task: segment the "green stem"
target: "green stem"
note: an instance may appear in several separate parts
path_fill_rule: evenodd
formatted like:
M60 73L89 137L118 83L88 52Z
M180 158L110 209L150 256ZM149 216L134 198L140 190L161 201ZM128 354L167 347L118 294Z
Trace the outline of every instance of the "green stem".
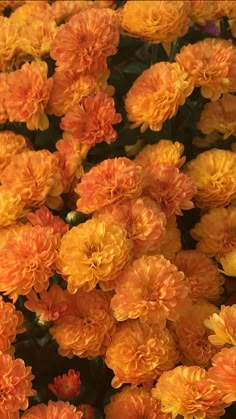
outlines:
M151 47L151 65L155 64L158 60L158 51L159 47L158 49L159 45L157 44L152 44Z
M173 41L172 45L168 61L171 63L175 61L174 60L175 56L178 51L179 45L179 41L177 37L174 42Z
M229 24L228 19L227 17L223 17L220 22L220 28L221 34L221 38L229 40L232 36L231 31Z

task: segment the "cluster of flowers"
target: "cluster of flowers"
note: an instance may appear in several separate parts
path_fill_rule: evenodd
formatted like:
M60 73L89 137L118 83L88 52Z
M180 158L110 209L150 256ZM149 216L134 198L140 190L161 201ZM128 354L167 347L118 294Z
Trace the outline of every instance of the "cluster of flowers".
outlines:
M236 277L236 151L213 149L203 152L185 165L184 148L180 142L163 139L153 145L146 145L132 160L126 157L106 159L84 173L83 163L90 148L103 141L110 144L118 138L113 126L121 122L122 116L116 112L113 87L108 85L109 72L107 58L116 54L121 32L154 43L163 43L167 52L175 38L184 36L193 24L203 25L210 20L217 26L222 17L228 17L232 32L236 33L236 9L233 1L192 1L127 1L122 9L115 10L114 1L54 1L51 6L45 1L0 2L2 10L7 6L15 10L7 17L0 16L0 122L24 122L29 130L46 130L49 125L48 114L59 116L63 137L56 144L56 151L35 150L28 138L9 130L0 130L0 293L0 354L1 376L0 419L18 419L23 409L22 419L55 419L59 417L74 419L86 417L84 409L69 403L72 393L62 393L58 388L71 382L80 385L79 375L72 372L49 387L61 400L28 408L28 398L37 394L32 388L33 375L22 359L15 358L13 344L18 333L24 332L23 315L13 306L20 296L25 296L24 308L35 313L40 324L49 325L49 334L58 343L60 356L93 359L100 355L113 373L112 386L116 389L126 385L112 397L105 409L107 419L144 417L148 419L169 419L179 417L187 419L216 419L225 414L225 408L236 400L236 305L219 307L225 279L222 273ZM153 65L134 82L125 99L128 120L143 132L148 129L159 131L166 120L174 116L197 86L203 97L208 99L197 127L206 135L205 144L236 133L236 97L232 94L236 89L236 49L232 42L218 38L209 38L183 47L171 63L164 61ZM195 250L183 250L176 218L195 205L202 210L200 221L190 232L198 243ZM67 223L48 209L59 211L63 208L65 195L67 207L84 214L89 219L70 229ZM47 60L49 56L55 61L56 71L49 78ZM49 281L55 272L64 280L65 288Z

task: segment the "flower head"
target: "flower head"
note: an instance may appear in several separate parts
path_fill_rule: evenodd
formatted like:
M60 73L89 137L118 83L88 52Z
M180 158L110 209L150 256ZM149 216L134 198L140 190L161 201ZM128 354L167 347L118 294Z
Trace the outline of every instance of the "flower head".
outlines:
M197 24L202 26L206 25L208 21L214 21L216 17L215 14L216 8L216 4L215 0L190 0L190 16L191 20Z
M69 21L71 17L86 8L95 6L95 5L92 1L86 0L79 1L67 0L62 0L64 1L57 0L59 1L54 1L51 6L51 8L54 18L58 24Z
M14 191L8 190L8 188L6 187L0 186L0 203L1 201L0 210L0 227L5 227L15 223L17 219L22 217L25 215L24 204L19 193L15 194Z
M57 398L59 399L68 401L76 397L80 394L80 386L81 382L80 377L80 373L77 371L76 373L74 369L70 369L67 374L63 374L62 376L58 376L54 378L53 384L49 384L48 387Z
M153 255L162 255L167 259L173 261L174 258L177 252L181 250L182 246L181 241L181 233L178 227L177 228L177 223L176 216L171 216L173 217L168 218L167 223L165 229L165 233L164 237L159 241L161 242L156 242L148 252L148 254Z
M12 69L14 64L15 57L19 51L18 43L18 39L20 34L19 30L19 26L17 22L15 23L11 21L12 20L7 18L0 15L0 25L1 29L0 34L0 43L1 47L0 54L0 71L4 72Z
M31 212L27 214L27 218L33 226L39 225L43 227L50 227L53 229L53 233L58 235L60 236L67 232L69 228L69 225L64 222L63 219L58 216L53 215L48 209L46 206L42 206L37 210L33 213L34 212Z
M214 382L217 387L223 394L223 399L225 403L229 404L236 401L236 372L235 374L236 368L236 346L231 348L224 348L219 352L212 358L212 367L208 371L210 379Z
M32 22L32 20L43 21L48 21L52 20L53 16L51 8L47 1L42 0L40 1L32 0L34 1L26 1L22 6L17 8L18 9L14 10L10 17L14 24L18 23L21 27L21 28L28 24ZM10 2L15 4L15 1Z
M55 20L51 18L52 19L34 19L28 22L22 26L20 34L19 46L20 48L20 53L23 57L22 58L28 57L29 58L42 58L47 55L48 55L51 49L53 40L55 37L59 29L56 24Z
M23 414L22 419L33 419L37 418L44 419L56 419L60 418L73 419L83 419L83 413L77 410L75 406L70 404L67 402L58 401L56 402L49 400L48 405L43 404L39 404L30 408Z
M0 123L2 124L6 122L8 118L8 117L5 104L5 100L7 88L7 73L0 73Z
M12 303L8 302L4 302L1 296L0 299L0 316L1 320L0 331L0 351L3 352L9 349L12 342L14 342L18 333L22 333L24 331L24 327L22 327L22 323L24 319L22 312L15 309L15 307Z
M149 166L152 166L159 163L167 163L175 166L179 168L183 165L185 161L185 156L181 157L184 151L184 147L183 144L176 141L174 143L169 140L162 139L158 143L150 145L146 145L138 154L135 159L135 162L140 165L145 169Z
M77 411L83 413L83 419L94 419L95 417L95 411L93 407L91 405L87 404L82 404L77 406Z
M232 345L236 345L236 303L231 306L222 306L219 315L217 312L212 314L209 319L206 319L205 324L209 329L213 330L214 334L209 336L209 340L212 344L217 345L223 345L227 343Z
M0 173L3 171L10 162L13 155L20 153L28 148L28 144L27 140L24 136L17 134L16 135L13 131L7 130L5 130L0 132Z

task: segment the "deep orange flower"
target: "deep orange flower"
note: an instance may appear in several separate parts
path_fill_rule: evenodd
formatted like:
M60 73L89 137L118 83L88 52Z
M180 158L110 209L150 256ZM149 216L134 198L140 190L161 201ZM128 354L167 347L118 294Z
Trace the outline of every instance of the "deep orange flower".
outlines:
M69 227L69 225L64 222L63 219L58 216L53 215L48 209L47 207L43 206L42 207L34 212L35 213L31 212L27 214L27 218L33 226L38 225L42 226L43 227L51 227L53 231L54 234L62 235L68 231Z
M174 260L174 264L177 266L180 271L184 272L185 276L189 289L189 296L194 300L202 298L212 301L217 301L220 295L223 291L224 278L219 272L217 265L208 257L204 254L198 251L194 250L183 250L178 252Z
M212 358L212 367L208 371L210 379L214 382L217 387L223 394L223 399L226 404L231 403L236 401L236 346L231 348L224 348L217 354Z
M35 226L19 233L14 241L10 241L4 248L0 250L0 291L14 300L15 302L19 295L27 295L33 287L36 292L40 292L48 287L48 281L54 270L57 257L57 252L58 242L57 237L53 235L53 230L48 227Z
M59 353L63 356L71 358L75 355L80 357L92 359L105 353L108 344L110 343L111 337L115 330L115 320L110 309L110 299L109 294L99 290L93 290L88 293L81 291L69 296L69 305L67 313L56 320L53 326L50 330L51 336L55 339L59 346Z
M47 129L49 125L48 119L45 113L45 108L48 101L53 82L52 78L47 79L47 64L42 61L34 61L31 63L25 63L20 69L8 74L5 105L8 115L9 121L25 122L29 130L41 129L42 131Z
M197 187L197 192L195 196L196 205L200 208L205 209L205 210L227 205L236 197L236 154L228 150L212 149L201 153L187 164L185 168L185 173L190 177L191 177Z
M181 157L184 151L184 147L183 144L176 141L174 143L169 140L162 139L158 143L150 145L146 145L138 154L135 159L135 162L140 165L145 169L149 166L152 166L158 163L166 163L174 165L179 168L184 164L186 158L185 156Z
M2 172L9 163L13 155L20 153L28 148L28 143L27 139L23 136L18 134L16 134L12 131L8 130L5 130L0 132L0 173Z
M0 412L0 419L20 419L20 415L19 412L11 412L13 413L5 412Z
M215 419L224 414L224 406L222 398L222 394L210 380L207 371L197 366L188 367L186 366L179 366L174 369L163 373L159 379L157 385L152 391L153 397L161 400L162 408L163 412L172 414L172 418L176 418L179 414L185 419Z
M61 241L61 245L59 255L59 260L60 270L68 284L68 292L75 293L78 289L83 288L83 290L89 291L96 287L97 283L110 280L117 276L129 261L132 255L132 242L127 238L127 234L123 226L109 219L104 218L95 218L73 228L64 235Z
M215 334L209 336L209 340L212 344L217 345L223 345L227 343L232 345L236 345L236 303L231 306L222 306L219 315L217 312L211 315L209 319L206 319L205 324L208 328L212 330Z
M223 39L211 38L207 38L194 44L190 44L181 48L180 52L175 58L178 64L193 78L195 86L200 86L202 96L214 100L219 99L222 93L230 92L235 90L235 70L236 52L231 42Z
M0 316L1 320L0 331L0 351L3 352L9 349L12 342L14 342L18 333L22 333L25 329L21 326L24 319L22 312L15 309L15 307L12 303L8 302L4 302L4 301L0 295Z
M154 399L149 391L142 387L130 387L126 386L118 393L112 396L109 404L105 406L105 413L107 419L121 419L119 418L132 419L142 417L146 419L171 419L170 415L161 412L161 405L159 401Z
M132 266L123 271L117 280L115 290L116 294L112 297L111 304L111 308L113 309L115 318L120 321L131 319L139 318L142 323L158 324L159 327L164 327L167 319L175 321L178 317L178 311L181 307L188 293L188 288L185 283L183 273L178 271L177 268L161 255L159 256L143 256L142 258L135 260Z
M3 417L5 419L9 413L27 409L28 405L28 397L36 395L36 392L32 388L32 381L34 377L31 372L31 367L26 367L22 359L12 359L10 355L0 353L0 367L1 371L0 380L1 395L0 404L1 413L7 415Z
M107 57L116 54L119 41L119 20L115 12L110 9L89 8L82 11L71 18L58 32L52 46L51 56L56 62L57 66L62 70L70 69L80 73L86 71L96 77L103 73L107 69L106 61Z
M127 199L139 197L141 195L144 182L144 175L142 167L136 164L132 161L124 157L109 159L105 160L98 165L94 167L82 177L81 183L76 186L75 191L80 197L77 203L77 209L82 212L89 213L100 210L100 209L109 204Z
M206 22L213 21L216 19L215 13L216 11L216 1L214 0L190 0L190 17L192 21L203 26L208 23Z
M188 15L190 8L189 1L180 1L176 2L170 1L132 1L134 0L126 2L122 10L122 27L127 31L129 35L140 38L146 41L154 43L166 42L170 42L174 41L176 37L180 37L186 34L191 23Z
M81 382L80 377L80 373L77 371L76 373L74 369L70 369L67 374L63 374L62 376L58 376L54 378L53 384L49 384L48 387L57 398L63 400L71 400L76 397L80 394L80 386Z
M178 227L177 228L177 223L176 216L171 216L173 217L168 218L166 227L165 228L165 235L161 240L161 241L154 244L152 248L148 251L148 254L155 255L162 255L167 259L173 261L174 258L177 252L181 250L182 246L181 241L181 233Z
M1 29L0 34L0 43L1 47L0 52L0 71L4 72L12 69L14 65L15 58L19 50L18 43L18 39L20 35L18 22L14 23L9 19L0 15L0 25Z
M95 412L93 407L87 404L82 404L77 406L77 411L82 412L83 414L83 419L94 419L95 417Z
M24 208L24 204L22 201L20 194L16 194L15 192L10 190L9 191L7 187L0 186L0 203L1 201L0 210L0 227L10 226L8 225L13 224L14 224L18 218L20 218L24 216L26 212Z
M78 411L74 405L69 404L69 402L64 402L60 401L54 402L49 399L48 405L43 404L39 404L30 408L23 414L22 419L34 419L38 418L43 419L56 419L60 418L71 419L83 419L83 413Z
M135 81L128 93L125 103L128 119L133 122L131 129L141 125L141 132L144 132L148 127L152 130L157 131L161 130L163 122L173 117L177 112L179 106L184 104L186 97L190 95L193 89L193 83L186 72L176 63L160 62L153 65L148 69L144 71ZM173 9L172 11L172 20L173 18Z
M82 99L81 104L76 104L70 107L61 121L60 128L70 133L80 142L85 144L94 145L103 141L109 144L113 142L117 139L117 132L113 129L112 125L119 123L122 119L120 114L116 113L114 99L109 97L103 92L99 92L94 96L90 96Z

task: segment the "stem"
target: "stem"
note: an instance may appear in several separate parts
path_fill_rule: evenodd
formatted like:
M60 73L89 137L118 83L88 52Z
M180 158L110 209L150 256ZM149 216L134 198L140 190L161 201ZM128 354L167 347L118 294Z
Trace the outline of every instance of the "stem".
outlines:
M158 60L158 44L152 44L151 47L151 65L155 64Z
M174 42L173 41L172 45L168 61L171 63L175 61L174 60L175 56L178 51L179 45L179 41L177 37Z
M228 39L232 38L231 30L229 24L228 19L227 17L223 17L220 22L220 28L221 34L221 38L225 39L229 40Z

